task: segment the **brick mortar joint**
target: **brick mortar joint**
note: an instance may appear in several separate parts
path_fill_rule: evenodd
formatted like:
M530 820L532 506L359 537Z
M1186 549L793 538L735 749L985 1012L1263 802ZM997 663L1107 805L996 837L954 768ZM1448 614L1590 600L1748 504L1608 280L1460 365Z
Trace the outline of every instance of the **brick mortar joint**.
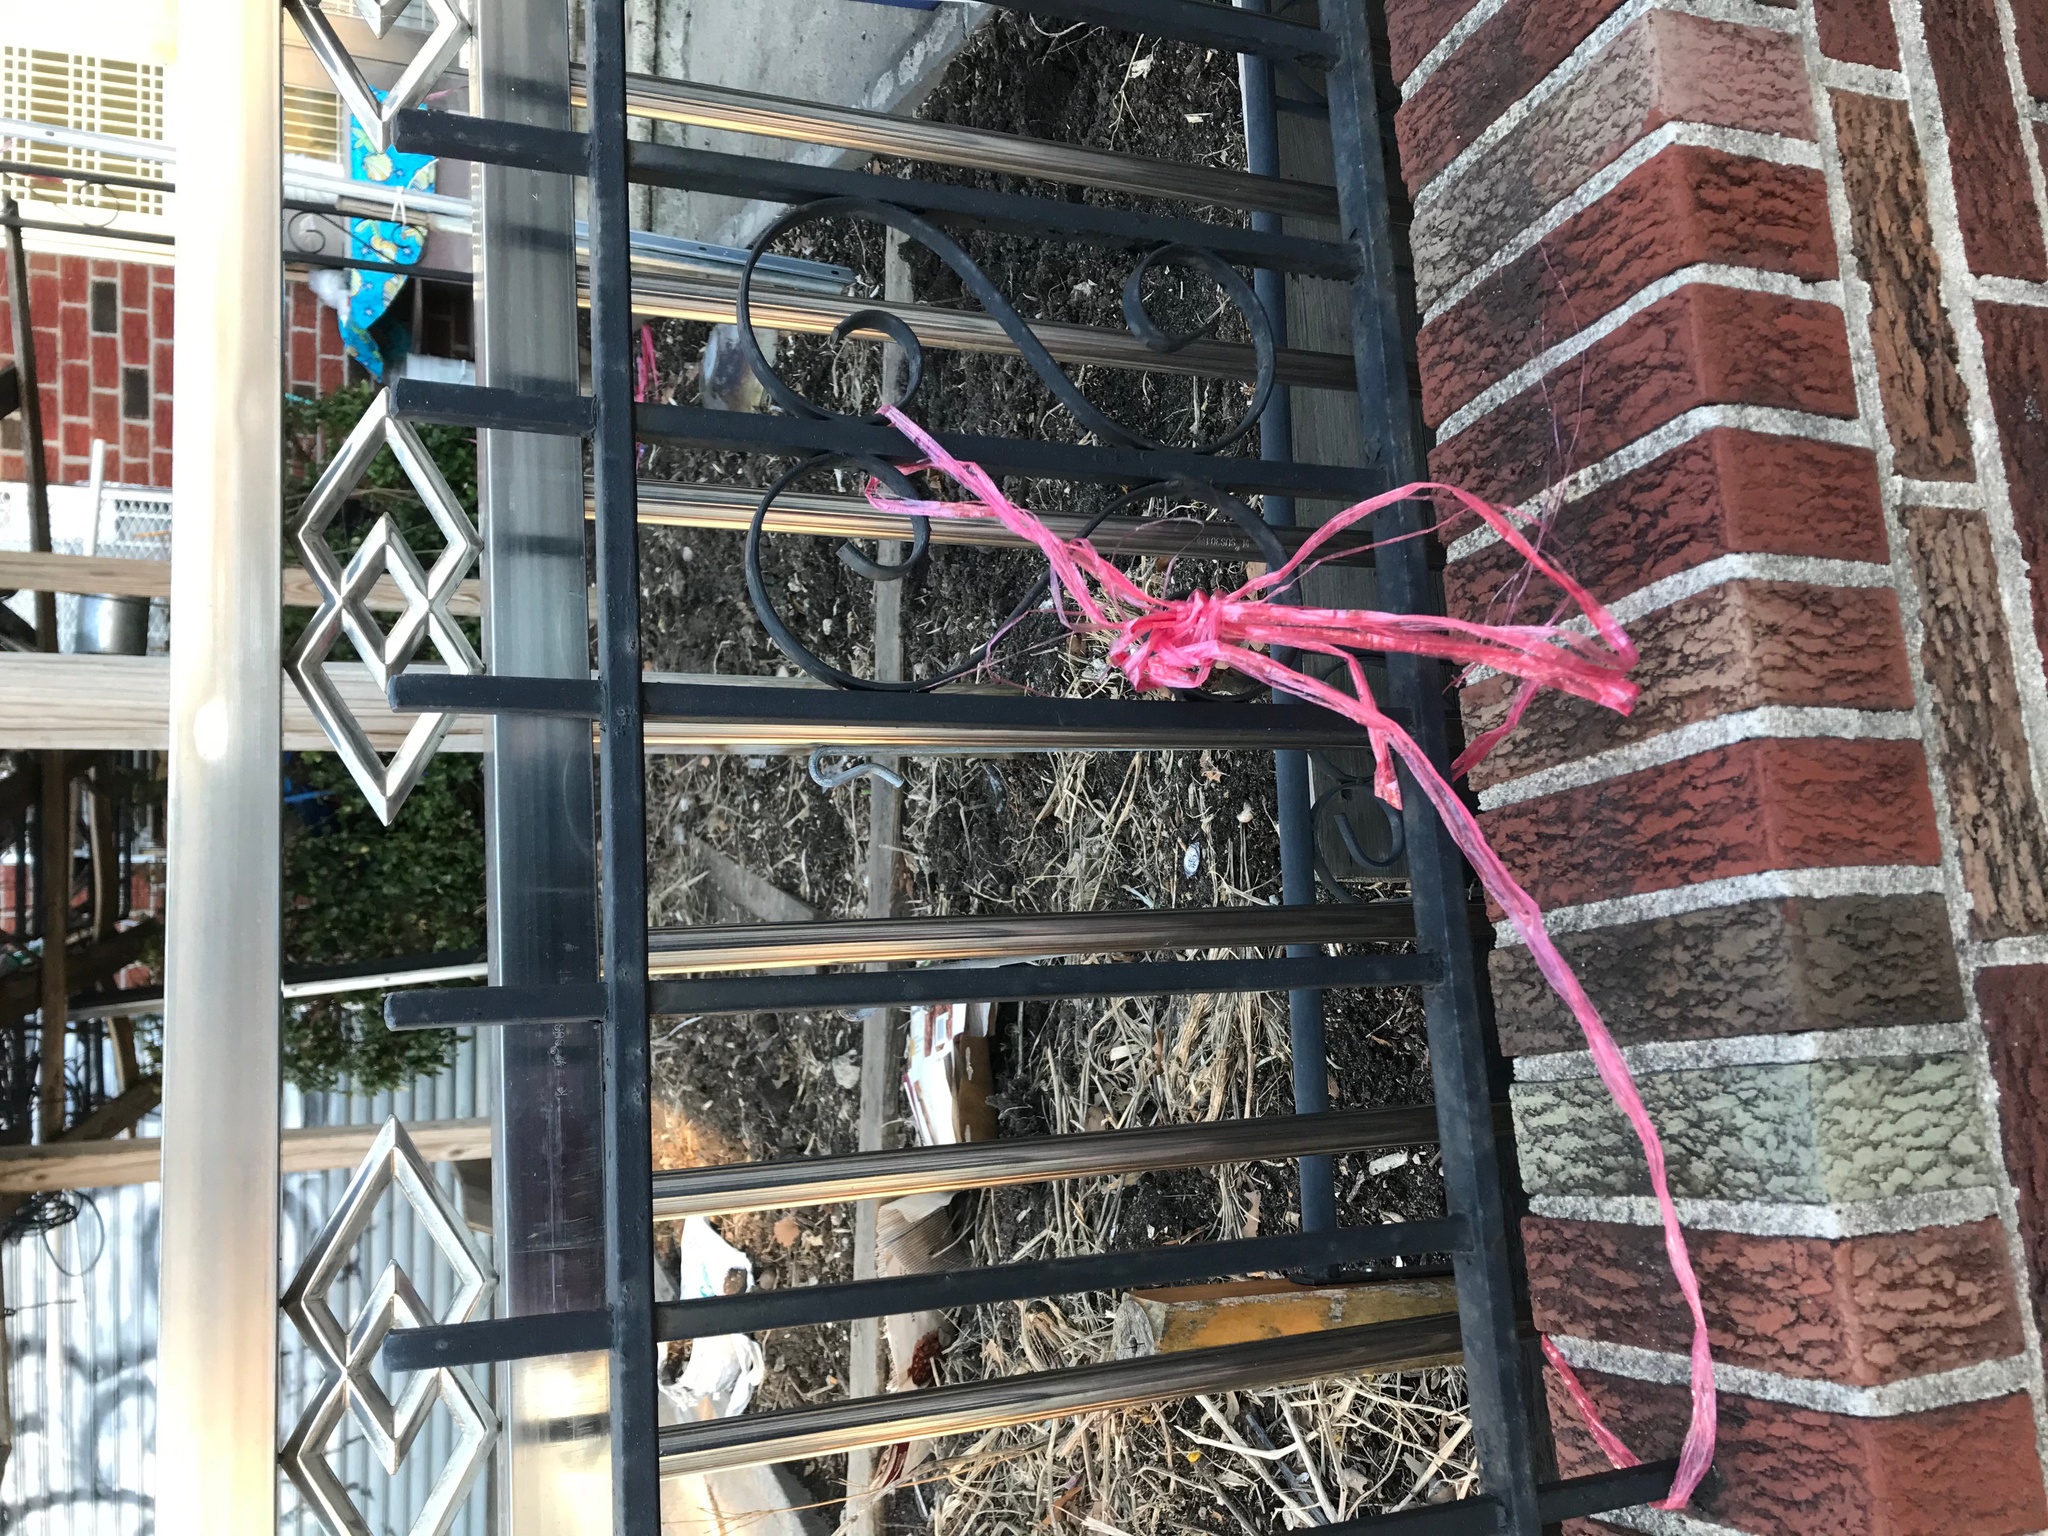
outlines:
M1786 1035L1752 1035L1669 1042L1646 1042L1624 1047L1622 1054L1635 1074L1657 1074L1751 1066L1771 1066L1851 1060L1954 1055L1973 1049L1979 1032L1964 1020L1950 1022L1820 1031ZM1576 1050L1514 1057L1513 1066L1516 1083L1553 1083L1589 1079L1597 1074L1589 1051Z
M1554 936L1589 931L1768 899L1948 894L1941 867L1916 865L1852 865L1763 871L1582 903L1555 905L1544 910L1545 929ZM1496 925L1496 948L1523 948L1520 940L1508 924Z
M1480 790L1479 799L1482 811L1499 810L1549 795L1593 787L1634 773L1679 762L1696 755L1750 742L1777 740L1920 740L1920 725L1913 712L1904 710L1861 710L1843 707L1767 705L1678 726L1653 736L1524 774Z
M1855 1418L1892 1418L2027 1392L2033 1366L2025 1355L2015 1355L1875 1386L1859 1386L1716 1362L1714 1373L1717 1390L1731 1394ZM1691 1361L1683 1354L1566 1335L1551 1335L1559 1351L1574 1368L1673 1386L1687 1384Z
M1684 1229L1761 1236L1841 1240L1860 1236L1954 1226L2001 1218L1998 1194L1987 1185L1826 1204L1680 1197L1675 1202ZM1655 1200L1646 1195L1530 1195L1528 1213L1548 1219L1652 1227L1662 1224Z

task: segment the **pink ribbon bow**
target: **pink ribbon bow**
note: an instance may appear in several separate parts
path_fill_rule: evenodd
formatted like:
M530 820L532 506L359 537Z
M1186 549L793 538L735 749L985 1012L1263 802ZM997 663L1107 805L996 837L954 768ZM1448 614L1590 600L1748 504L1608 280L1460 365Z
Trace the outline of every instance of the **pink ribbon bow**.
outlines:
M1083 539L1067 542L1009 499L979 465L956 459L896 407L884 406L885 417L973 499L943 502L890 500L871 482L867 496L877 509L926 517L995 521L1040 550L1050 566L1053 608L1071 628L1110 635L1109 657L1139 690L1199 687L1219 665L1266 683L1277 692L1319 703L1364 727L1375 761L1375 791L1390 807L1402 804L1393 759L1403 762L1585 1036L1597 1073L1641 1143L1660 1215L1667 1257L1694 1322L1691 1356L1692 1415L1673 1486L1658 1508L1683 1509L1712 1461L1716 1429L1716 1391L1704 1305L1669 1188L1664 1151L1621 1050L1545 928L1540 909L1493 850L1474 816L1412 737L1375 704L1357 653L1368 650L1422 655L1514 676L1522 682L1503 722L1474 740L1451 768L1450 778L1462 775L1516 725L1538 689L1549 686L1627 714L1639 690L1625 675L1638 658L1635 647L1604 605L1535 550L1504 512L1455 486L1424 482L1406 485L1353 506L1321 525L1282 568L1254 578L1231 592L1164 599L1143 591ZM1553 625L1491 625L1438 616L1304 607L1267 601L1264 595L1287 585L1335 536L1387 506L1432 493L1447 494L1565 592L1593 634ZM1564 1357L1547 1338L1544 1351L1603 1449L1618 1467L1640 1462L1604 1424ZM1261 647L1282 647L1341 660L1355 691L1347 693L1279 661Z

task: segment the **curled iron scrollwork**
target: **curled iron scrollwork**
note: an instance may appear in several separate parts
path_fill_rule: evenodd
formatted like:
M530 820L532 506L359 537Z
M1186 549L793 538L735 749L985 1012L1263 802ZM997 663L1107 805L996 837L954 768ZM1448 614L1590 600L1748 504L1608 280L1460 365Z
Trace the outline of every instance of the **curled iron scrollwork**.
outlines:
M1108 444L1145 450L1217 454L1240 442L1258 422L1275 386L1276 346L1270 319L1245 278L1213 252L1183 243L1158 246L1142 253L1122 284L1121 303L1127 328L1152 352L1171 355L1213 334L1225 308L1192 332L1163 329L1146 309L1143 291L1146 276L1168 266L1194 271L1213 280L1249 328L1256 369L1251 395L1240 417L1220 435L1187 445L1167 445L1123 424L1089 401L1030 327L965 250L939 226L896 205L861 197L833 197L794 207L771 222L754 241L740 274L736 299L736 340L750 369L775 407L806 419L880 423L880 409L863 416L813 401L787 383L761 348L751 319L754 271L779 238L808 224L844 215L866 219L913 239L940 259L1004 333L1031 370L1084 430ZM901 682L862 678L827 662L796 637L770 597L760 562L767 519L777 499L806 475L842 467L857 469L903 500L922 499L904 472L880 458L858 454L821 454L792 467L765 491L750 524L743 570L752 606L777 647L808 675L839 688L899 692L929 691L981 671L1000 637L1045 600L1049 582L1042 574L981 646L938 676ZM1163 495L1201 503L1231 520L1273 568L1285 562L1285 550L1270 526L1244 501L1194 478L1178 478L1118 495L1093 515L1083 532L1092 532L1111 516ZM857 333L879 334L895 345L906 363L903 381L891 405L911 410L926 377L922 343L906 320L884 308L864 308L846 315L829 334L835 344ZM917 570L930 555L929 519L911 516L911 550L895 563L875 560L848 539L837 550L842 564L873 581L897 581ZM1265 692L1264 687L1234 679L1186 692L1187 697L1240 699Z

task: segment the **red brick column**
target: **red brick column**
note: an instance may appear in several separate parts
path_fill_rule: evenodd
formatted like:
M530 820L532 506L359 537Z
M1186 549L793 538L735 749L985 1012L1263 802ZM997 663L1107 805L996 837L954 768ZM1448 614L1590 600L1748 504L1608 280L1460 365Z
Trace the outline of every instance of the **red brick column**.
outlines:
M1549 549L1614 608L1641 645L1642 703L1628 719L1549 697L1474 779L1491 837L1550 913L1553 931L1626 1047L1663 1133L1706 1294L1723 1389L1722 1452L1692 1512L1625 1511L1614 1527L1655 1531L1971 1536L2043 1530L2041 1304L2048 1296L2048 826L2041 809L2048 736L2048 194L2048 11L2035 0L1388 0L1403 171L1412 197L1421 381L1436 475L1524 509ZM1665 1268L1639 1153L1592 1076L1574 1026L1516 945L1502 944L1491 966L1514 1092L1533 1307L1622 1435L1646 1456L1673 1453L1683 1432L1687 1323ZM1521 589L1499 543L1477 534L1455 544L1445 580L1454 612L1547 617L1558 593ZM1555 1389L1552 1419L1567 1472L1605 1464ZM1497 720L1506 698L1497 682L1466 693L1473 728Z

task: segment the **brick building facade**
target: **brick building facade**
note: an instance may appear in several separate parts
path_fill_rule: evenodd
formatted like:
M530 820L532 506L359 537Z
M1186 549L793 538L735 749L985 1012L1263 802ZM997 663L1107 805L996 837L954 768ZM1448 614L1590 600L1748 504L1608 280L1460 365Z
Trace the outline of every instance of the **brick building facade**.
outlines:
M1389 0L1421 325L1418 352L1436 476L1549 516L1548 540L1628 625L1642 647L1642 704L1628 719L1547 695L1474 781L1496 846L1521 871L1634 1063L1668 1146L1722 1370L1721 1453L1692 1512L1630 1511L1615 1527L1654 1531L1984 1536L2045 1528L2040 1330L2048 1321L2048 705L2048 258L2048 8L2005 0ZM1639 1153L1524 950L1503 946L1491 959L1503 1044L1512 1057L1533 1309L1622 1435L1643 1455L1673 1454L1684 1429L1688 1325L1663 1257ZM1455 545L1446 578L1454 612L1505 618L1503 550L1475 536ZM1552 1416L1566 1472L1606 1464L1553 1380ZM1497 719L1503 695L1482 685L1467 695L1472 725Z
M171 485L173 267L160 263L31 251L30 284L48 475L55 484L87 480L91 441L98 437L108 443L106 474L109 483L163 487ZM346 362L332 312L323 308L304 281L287 282L287 379L292 392L313 395L331 392L346 380ZM18 418L10 418L0 441L0 481L19 481L24 477ZM0 337L11 336L10 296L0 291Z

